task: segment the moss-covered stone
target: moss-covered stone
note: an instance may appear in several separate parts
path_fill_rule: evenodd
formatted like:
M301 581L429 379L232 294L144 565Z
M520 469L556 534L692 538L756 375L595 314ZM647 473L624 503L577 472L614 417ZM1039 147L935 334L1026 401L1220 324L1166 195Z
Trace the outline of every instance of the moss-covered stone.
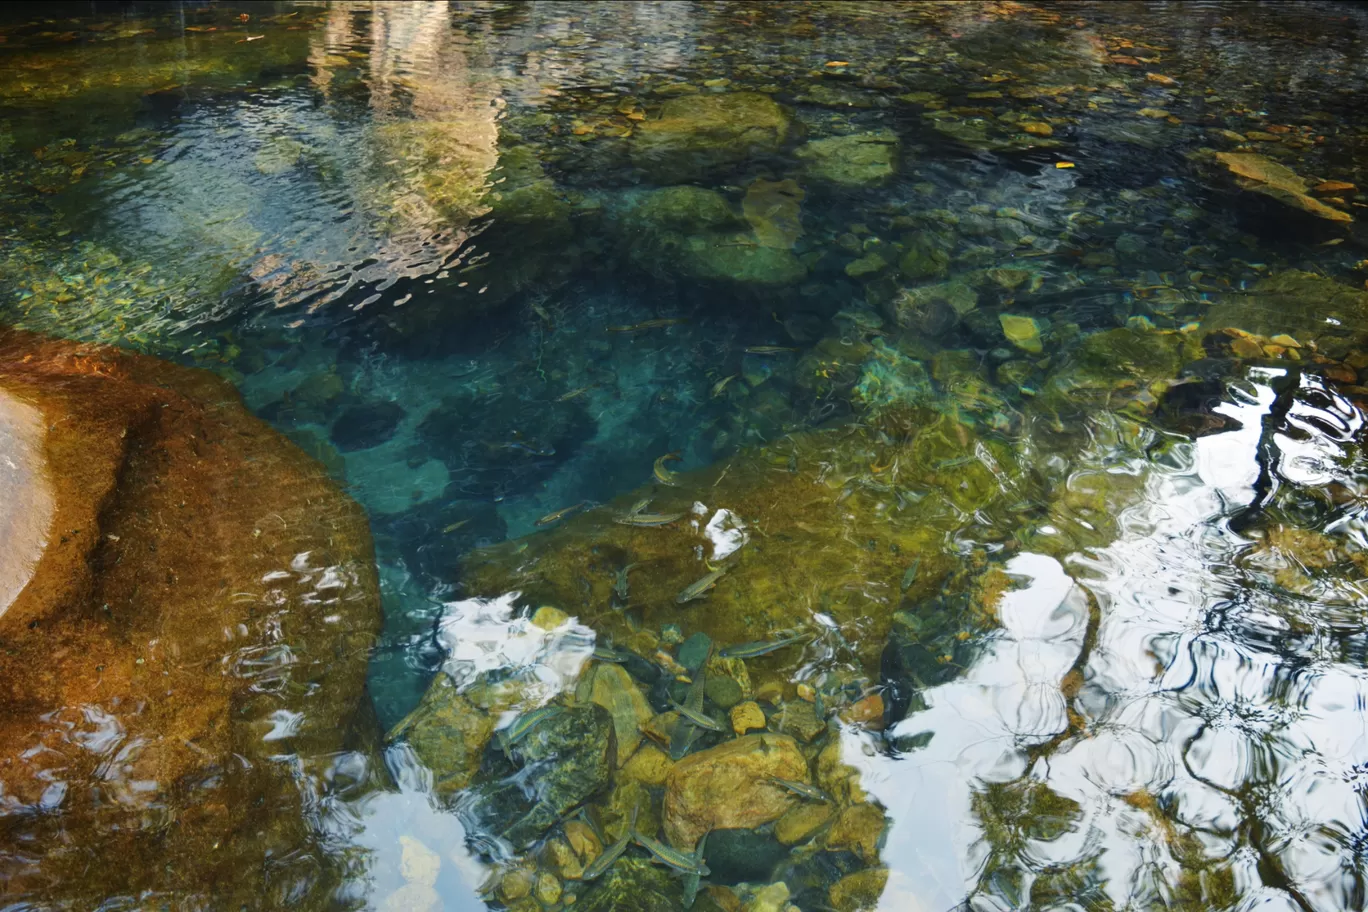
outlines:
M898 326L915 329L933 336L943 334L955 325L960 318L977 308L979 302L978 295L971 286L962 281L953 280L946 282L907 289L893 297L885 308L888 317Z
M1298 270L1287 270L1255 283L1246 293L1221 296L1202 319L1202 329L1207 332L1237 329L1267 337L1288 333L1302 345L1313 343L1323 355L1338 360L1368 347L1368 292L1317 274Z
M1041 404L1061 415L1093 408L1137 408L1149 412L1157 403L1150 384L1175 379L1182 365L1203 356L1201 346L1192 335L1127 327L1086 335L1079 345L1067 354L1046 379Z
M659 183L676 183L696 179L739 164L754 156L776 153L790 134L790 120L786 111L769 96L752 92L692 95L671 99L664 104L658 118L643 122L631 138L631 158L634 165Z
M683 892L680 880L663 867L651 864L646 858L622 857L580 897L574 907L579 912L683 912Z
M810 180L846 187L876 186L885 182L895 173L900 144L897 134L891 130L880 130L863 133L812 140L800 147L795 154L804 164L804 175Z
M719 193L682 185L640 195L628 204L622 222L629 261L649 274L723 284L766 286L794 285L805 277L808 270L786 245L767 245Z
M447 674L439 673L430 685L418 707L395 728L394 736L407 742L418 758L433 774L433 791L440 796L449 796L467 787L478 769L485 749L493 734L495 719L458 691Z
M752 829L778 818L798 800L795 795L771 784L768 778L775 777L806 782L809 778L807 762L793 738L786 735L765 733L745 736L710 749L693 754L675 764L667 781L664 805L666 837L674 846L691 851L703 834L715 829Z
M888 868L868 868L848 875L831 886L828 895L832 908L838 912L867 912L876 908L887 884L889 873Z
M950 259L948 244L929 232L919 232L906 239L906 251L898 262L899 271L908 279L914 281L944 277L948 271Z

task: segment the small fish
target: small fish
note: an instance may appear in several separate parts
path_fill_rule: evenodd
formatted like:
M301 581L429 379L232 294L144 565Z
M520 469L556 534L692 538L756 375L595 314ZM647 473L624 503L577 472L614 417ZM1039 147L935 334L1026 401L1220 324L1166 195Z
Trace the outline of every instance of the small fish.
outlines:
M586 881L593 881L609 869L622 853L627 852L627 846L632 845L632 835L636 833L636 816L637 806L633 805L631 823L626 824L628 829L622 830L622 839L604 849L602 853L588 864L580 878Z
M548 705L533 711L521 714L512 724L498 733L501 745L506 753L513 746L526 737L531 730L541 723L560 714L564 709L558 705Z
M745 353L760 355L766 355L797 352L799 349L795 347L776 346L768 345L762 345L760 346L750 346L743 349Z
M673 707L682 717L698 727L715 732L723 732L727 729L716 720L700 711L691 709L684 705L671 701Z
M696 899L702 873L704 848L709 834L705 832L693 852L692 857L698 869L686 875L683 886L683 904L685 909L691 909Z
M586 881L593 880L602 875L624 852L633 839L637 817L638 806L634 806L629 824L625 829L621 838L607 848L592 862L582 871L581 878Z
M659 318L628 325L618 325L606 327L608 332L619 333L633 333L646 330L671 326L687 322L682 318Z
M666 463L673 461L679 461L683 458L678 451L673 451L662 456L654 461L653 472L655 479L662 484L673 486L677 484L677 474L665 468Z
M655 858L664 864L678 871L688 874L697 873L701 876L707 876L710 872L709 868L700 860L696 859L692 856L678 851L639 832L633 830L634 839Z
M710 572L703 577L683 589L675 598L676 604L682 604L702 597L715 586L716 582L727 572L726 568L718 568Z
M552 524L561 520L585 507L586 502L581 502L561 509L548 514L535 521L534 525L540 527Z
M916 580L921 560L920 557L915 560L902 577L900 585L901 591L906 592L913 584Z
M442 529L442 534L450 534L458 530L468 524L471 520L469 518L449 524Z
M809 635L804 633L769 641L756 641L740 644L722 649L719 654L722 658L730 658L751 659L766 655L793 644L806 640Z
M736 378L739 374L732 374L723 378L713 385L710 394L710 398L716 398L722 394L731 381Z
M616 573L613 588L614 603L624 606L629 602L629 585L628 574L637 564L633 563L625 566Z
M683 512L668 514L637 512L614 518L614 522L631 526L650 527L669 525L681 519L688 514Z
M651 497L646 497L634 503L632 507L629 510L627 515L632 516L642 513L651 502Z
M525 452L533 456L544 457L557 455L554 446L539 447L517 441L504 443L490 444L491 449L505 449Z
M621 664L627 659L616 650L609 647L596 645L592 654L593 659L600 661L616 664Z
M705 701L706 675L706 664L712 653L712 648L710 643L695 673L686 695L684 706L695 712L701 713ZM675 724L669 745L671 758L677 761L686 756L703 729L692 724Z
M805 783L770 776L769 783L798 795L805 799L814 801L831 802L830 797L819 788Z
M572 400L581 396L596 388L596 385L592 385L583 386L570 391L558 397L557 402L566 402Z

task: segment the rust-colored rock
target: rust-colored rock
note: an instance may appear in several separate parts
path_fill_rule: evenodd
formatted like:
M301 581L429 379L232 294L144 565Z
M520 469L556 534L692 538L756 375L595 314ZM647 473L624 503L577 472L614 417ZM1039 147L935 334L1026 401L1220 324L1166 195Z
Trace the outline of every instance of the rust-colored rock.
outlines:
M664 825L667 838L675 847L693 847L703 834L714 829L750 829L777 819L799 800L794 794L770 782L770 777L809 782L808 765L795 740L787 735L763 733L744 736L689 756L675 764L667 779L664 801Z
M23 851L0 853L0 897L17 902L32 896L63 907L94 908L110 896L156 896L178 907L311 909L325 906L333 868L317 841L296 777L319 775L325 755L341 749L364 692L366 654L380 623L371 541L362 511L330 483L321 467L244 409L230 386L209 374L114 350L0 330L0 400L22 400L40 416L28 453L49 485L51 516L25 584L0 613L0 786L6 817L3 844ZM24 446L0 434L0 454Z

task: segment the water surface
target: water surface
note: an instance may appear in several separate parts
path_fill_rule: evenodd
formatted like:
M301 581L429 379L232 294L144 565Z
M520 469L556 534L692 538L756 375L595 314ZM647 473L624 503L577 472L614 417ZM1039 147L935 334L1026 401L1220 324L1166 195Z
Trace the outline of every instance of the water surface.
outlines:
M384 596L385 630L370 659L371 743L301 774L306 822L346 877L299 876L297 897L311 908L618 908L609 890L656 884L660 910L685 906L685 876L656 877L635 845L597 882L580 875L638 809L643 832L681 842L662 765L723 748L736 736L736 706L753 703L763 729L793 742L832 813L800 836L803 801L760 790L787 813L710 833L696 908L1067 909L1360 909L1368 902L1364 606L1368 276L1361 228L1366 18L1352 4L363 3L57 7L6 13L0 43L0 322L130 348L213 371L234 382L249 407L322 463L370 516ZM584 756L600 728L555 726L611 715L614 753L596 774ZM799 633L803 639L763 656L722 658L725 647ZM431 722L434 707L503 731L478 737ZM7 897L11 908L76 908L55 892ZM692 695L722 733L677 721ZM0 839L6 865L42 865L41 856ZM559 709L514 745L506 737L545 705ZM135 897L107 895L105 908L143 908Z

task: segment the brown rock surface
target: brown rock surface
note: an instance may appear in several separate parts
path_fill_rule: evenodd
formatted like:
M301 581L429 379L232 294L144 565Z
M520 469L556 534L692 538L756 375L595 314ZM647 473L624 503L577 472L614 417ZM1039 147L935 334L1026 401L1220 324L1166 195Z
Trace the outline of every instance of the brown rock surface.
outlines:
M24 850L0 852L0 896L12 901L31 896L72 908L93 908L111 896L157 895L182 908L323 908L333 866L316 840L297 779L321 775L325 755L341 749L364 692L367 651L380 624L371 540L362 510L331 485L321 467L243 409L231 387L209 374L118 351L0 330L0 397L28 403L3 415L29 414L29 450L15 433L0 434L0 453L20 453L33 484L7 483L33 495L38 473L50 484L51 521L44 524L46 542L23 588L0 611L0 790L4 812L2 844Z
M664 801L664 826L667 839L676 847L693 847L703 834L714 829L750 829L777 819L799 800L794 794L769 782L770 777L809 782L808 765L794 739L786 735L764 733L741 737L687 757L675 764L667 780Z

